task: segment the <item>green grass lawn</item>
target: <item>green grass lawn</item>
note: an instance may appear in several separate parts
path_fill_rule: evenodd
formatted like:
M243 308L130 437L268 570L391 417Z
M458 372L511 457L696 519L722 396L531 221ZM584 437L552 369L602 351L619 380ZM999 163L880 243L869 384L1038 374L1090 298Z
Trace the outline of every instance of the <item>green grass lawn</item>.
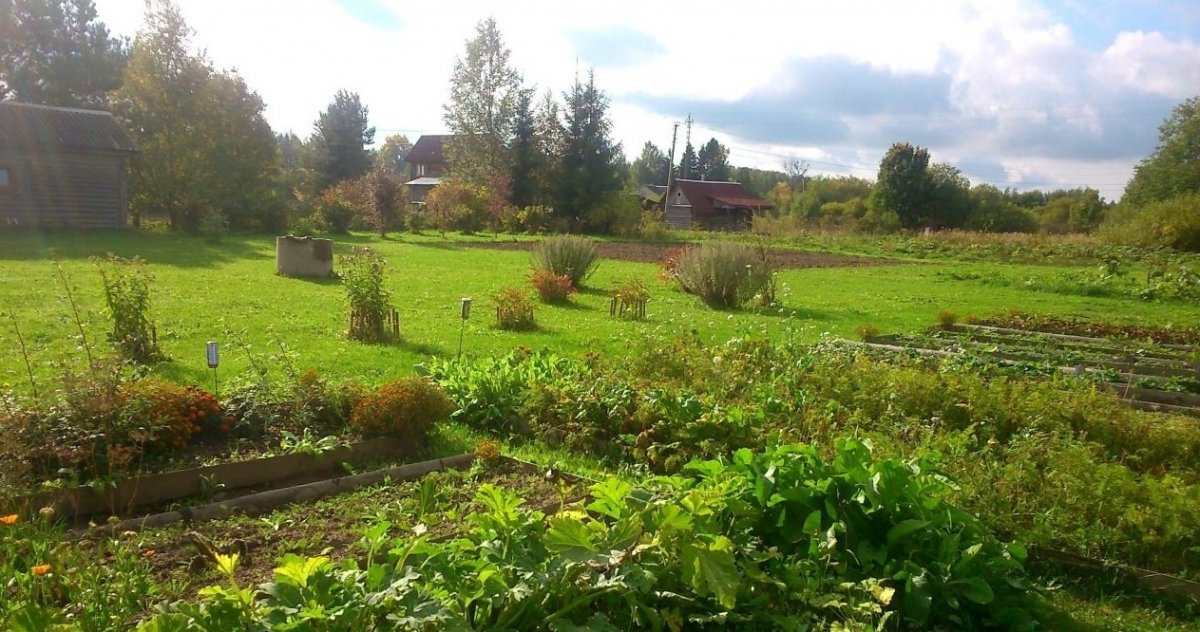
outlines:
M631 337L697 332L704 340L721 341L746 332L816 341L825 333L852 338L860 325L869 324L884 332L911 332L932 325L938 311L982 315L1006 309L1162 325L1197 325L1194 307L1180 302L1146 302L1124 298L1075 296L994 283L994 278L1048 277L1070 268L996 263L908 263L882 266L789 270L780 273L780 307L721 313L704 307L697 299L659 281L655 265L605 260L571 305L537 307L538 331L519 333L496 330L491 295L504 286L528 287L529 257L526 253L460 246L454 242L474 238L403 235L389 240L358 234L337 238L336 253L367 244L388 258L386 280L403 325L403 342L369 346L344 339L347 317L343 290L338 282L291 279L274 275L274 238L267 236L233 236L216 243L193 237L128 231L119 233L0 233L0 330L0 380L25 390L28 380L9 314L13 314L30 351L36 377L44 382L61 373L62 364L82 368L84 352L54 263L58 260L75 293L93 349L104 349L107 326L99 274L89 258L110 253L145 258L155 279L152 310L161 345L172 361L156 366L155 373L181 382L211 383L204 361L205 340L222 342L221 375L226 378L246 370L251 358L235 341L242 339L260 364L280 362L279 342L289 349L296 368L316 368L324 374L376 383L409 373L424 357L457 353L460 330L459 301L465 295L476 300L462 343L465 354L490 354L520 347L557 349L564 353L622 353ZM653 290L646 322L616 321L608 316L608 289L631 276L644 280Z

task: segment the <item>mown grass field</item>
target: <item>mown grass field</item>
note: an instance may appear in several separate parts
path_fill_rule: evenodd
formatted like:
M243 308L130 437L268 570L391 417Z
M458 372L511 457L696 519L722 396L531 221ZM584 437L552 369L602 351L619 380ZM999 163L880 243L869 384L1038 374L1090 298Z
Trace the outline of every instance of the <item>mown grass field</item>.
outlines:
M1023 280L1051 278L1092 266L1077 266L905 260L896 265L797 269L780 271L780 306L718 313L659 279L656 265L605 259L570 306L537 306L538 331L519 333L496 330L491 295L504 286L530 287L528 253L464 246L464 241L487 242L491 237L401 235L384 240L363 234L336 238L335 253L342 254L355 246L369 246L387 258L386 284L402 320L403 342L369 346L344 340L347 315L343 290L337 281L307 281L276 276L272 236L234 236L215 242L193 237L129 231L121 233L0 233L0 338L6 352L0 355L0 380L23 391L29 384L13 321L26 341L36 380L47 381L60 374L62 362L82 364L84 353L56 261L71 286L91 345L101 351L107 329L99 272L89 258L111 254L145 259L154 278L152 311L162 347L172 360L153 369L158 375L183 382L212 383L202 353L207 339L222 342L222 378L242 373L251 364L244 345L262 365L276 361L284 344L298 368L315 368L327 376L378 383L406 373L428 356L457 354L460 330L459 301L464 295L474 298L474 310L464 332L463 354L494 354L520 346L571 353L621 354L631 339L650 334L698 333L705 341L720 341L749 332L812 342L826 334L853 338L859 326L871 325L886 333L915 331L933 324L937 312L947 309L961 316L987 314L1007 309L1158 325L1196 325L1195 307L1186 303L1046 291L1044 283L1027 287ZM608 314L609 289L628 278L641 278L652 288L645 322L615 321Z
M696 370L721 361L709 349L730 353L720 375L734 379L738 365L757 381L756 365L788 394L807 389L805 406L792 401L797 428L784 427L816 445L842 435L875 437L882 453L940 452L969 489L962 495L977 513L1029 531L1027 520L1005 520L1005 506L980 511L1001 481L1015 485L999 493L1015 512L1023 498L1027 516L1042 515L1050 533L1030 531L1041 540L1066 546L1110 543L1115 536L1067 531L1092 524L1061 511L1077 500L1081 515L1102 514L1080 490L1093 487L1102 470L1118 491L1097 501L1105 506L1120 501L1163 529L1170 542L1189 541L1159 508L1190 507L1192 464L1167 444L1190 442L1157 425L1128 429L1144 449L1104 438L1110 419L1137 422L1122 409L1064 416L1094 421L1097 437L1039 418L1072 408L1068 396L1035 384L1005 394L1004 380L967 379L908 369L859 367L797 360L762 366L751 342L737 360L731 337L811 342L828 335L853 339L864 324L890 334L928 329L941 311L980 316L1006 310L1152 326L1195 327L1200 323L1194 304L1179 299L1139 300L1126 286L1095 285L1096 256L1054 258L1055 264L992 253L956 259L950 254L907 253L868 242L807 243L808 248L853 255L889 255L886 265L788 269L779 272L779 305L731 312L714 311L660 279L655 264L606 259L571 305L537 305L538 331L519 333L495 329L491 295L504 286L529 288L530 257L526 251L489 247L492 236L399 235L388 240L362 234L336 238L336 255L367 245L387 258L386 284L403 323L403 341L369 346L344 339L348 311L340 282L288 279L275 275L273 236L232 236L219 241L157 233L80 233L0 233L0 384L27 394L30 384L17 333L23 338L37 388L45 394L67 370L85 370L87 350L106 355L106 321L99 270L91 259L108 253L145 259L154 278L152 311L163 350L172 359L150 369L154 375L212 388L204 357L205 340L222 342L221 386L254 365L285 381L292 369L314 368L332 380L350 379L374 385L412 373L416 364L457 354L460 330L459 299L468 295L476 301L463 341L464 356L501 356L519 347L548 349L568 358L593 353L605 358L562 384L543 384L548 424L558 412L573 421L591 405L591 382L626 379L632 388L653 387L704 394L713 421L726 425L715 445L731 447L758 436L734 437L736 410L765 411L753 392L723 401L717 373L688 384L634 384L635 366L650 380L659 373L640 353L668 362L673 337L699 338L679 347ZM1049 629L1198 629L1193 611L1103 579L1038 566L1036 584L1046 588L1042 623ZM432 451L447 454L468 451L485 437L502 441L503 453L599 479L615 474L635 480L646 475L647 463L607 459L537 439L508 437L496 426L441 425ZM325 546L321 529L306 524L312 507L302 505L264 519L214 523L200 529L220 544L251 526L273 542L285 523L304 542L294 550L311 555ZM180 580L170 551L180 548L176 532L144 532L134 548L160 550L153 563L157 598L176 598L195 588ZM652 289L647 321L612 320L608 311L610 289L629 278L641 279ZM932 428L926 439L906 432L938 421L943 402L978 409L967 428ZM359 513L379 514L370 491L329 502L342 508L350 538ZM1075 488L1042 498L1022 473L1050 471ZM662 444L683 444L696 420L664 416ZM1134 536L1111 548L1117 555L1153 549ZM265 576L275 561L265 548L247 569ZM1144 473L1136 460L1158 454L1169 465ZM73 308L77 306L87 342L81 342ZM892 407L881 413L876 405L887 395ZM1004 448L989 447L996 434L1003 434ZM851 409L877 411L849 419ZM1021 459L1049 458L1041 467Z

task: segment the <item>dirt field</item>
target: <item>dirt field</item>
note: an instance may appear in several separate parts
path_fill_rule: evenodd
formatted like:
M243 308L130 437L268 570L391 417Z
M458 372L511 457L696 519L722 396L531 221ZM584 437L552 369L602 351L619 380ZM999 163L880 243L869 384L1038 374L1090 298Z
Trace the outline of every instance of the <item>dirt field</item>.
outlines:
M767 248L768 255L779 267L786 268L851 267L895 264L900 262L892 259ZM598 251L603 258L644 263L656 263L662 260L669 251L688 244L666 244L635 242L597 242ZM530 250L535 242L497 242L493 243L459 242L460 246L486 248L504 250Z

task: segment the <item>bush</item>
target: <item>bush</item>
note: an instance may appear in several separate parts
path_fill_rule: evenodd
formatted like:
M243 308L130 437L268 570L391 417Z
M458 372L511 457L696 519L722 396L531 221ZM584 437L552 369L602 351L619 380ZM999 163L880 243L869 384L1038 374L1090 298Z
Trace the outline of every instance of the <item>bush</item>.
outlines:
M583 282L594 273L598 263L599 256L594 242L584 237L568 235L548 237L533 248L533 266L535 270L546 270L556 275L568 276L574 288L583 288Z
M616 303L616 317L640 320L645 318L645 305L650 296L649 290L644 282L639 279L633 278L617 286L614 292L614 299Z
M350 309L350 328L347 335L350 339L365 342L378 342L386 339L395 333L396 327L391 331L385 326L392 313L389 302L390 294L383 286L383 271L387 263L382 257L369 248L356 248L342 258L342 277Z
M1164 247L1182 251L1200 252L1200 193L1193 193L1149 204L1139 209L1122 209L1123 220L1118 218L1104 228L1103 236L1109 241L1146 247Z
M342 200L334 199L323 199L317 203L316 212L320 228L325 232L335 234L348 234L352 223L359 211L348 203Z
M454 411L455 406L440 386L423 377L408 377L381 386L377 392L365 396L355 405L350 418L350 428L366 436L386 436L395 437L413 445L425 444L429 432L436 422L446 419Z
M497 325L500 329L520 331L527 330L532 330L536 328L536 323L534 319L534 308L525 292L518 288L509 287L501 290L494 296L497 312Z
M531 281L541 300L547 303L566 303L576 291L569 277L565 275L557 275L548 270L539 269L532 272Z
M689 249L680 256L675 266L675 277L684 291L699 296L706 305L718 309L740 307L755 296L764 297L772 291L773 274L765 258L749 245L724 242L711 242Z
M157 379L147 379L128 385L123 394L127 402L123 415L130 429L128 437L114 437L135 444L142 444L162 454L169 454L181 451L196 440L221 438L232 429L233 420L226 415L211 393L193 386L183 386Z
M307 427L314 426L333 431L339 431L347 425L354 408L361 399L366 396L365 388L354 382L348 382L336 385L329 384L316 370L310 369L299 375L293 388L292 396L294 409L293 420Z
M150 299L150 285L154 280L145 270L143 260L137 257L126 259L110 254L105 260L92 259L97 263L103 282L108 311L113 321L113 329L107 338L117 349L123 359L139 364L148 364L166 359L157 344L155 329L149 315Z

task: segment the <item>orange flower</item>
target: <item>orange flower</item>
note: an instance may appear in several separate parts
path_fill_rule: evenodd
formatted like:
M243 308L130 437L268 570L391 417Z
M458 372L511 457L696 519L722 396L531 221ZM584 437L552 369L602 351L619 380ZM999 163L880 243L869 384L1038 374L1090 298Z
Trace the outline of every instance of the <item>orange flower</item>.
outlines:
M10 515L0 516L0 524L6 525L10 526L15 524L18 520L18 514L12 514Z
M39 565L35 565L30 569L33 574L37 576L42 576L47 574L51 572L52 568L50 564L43 564Z

